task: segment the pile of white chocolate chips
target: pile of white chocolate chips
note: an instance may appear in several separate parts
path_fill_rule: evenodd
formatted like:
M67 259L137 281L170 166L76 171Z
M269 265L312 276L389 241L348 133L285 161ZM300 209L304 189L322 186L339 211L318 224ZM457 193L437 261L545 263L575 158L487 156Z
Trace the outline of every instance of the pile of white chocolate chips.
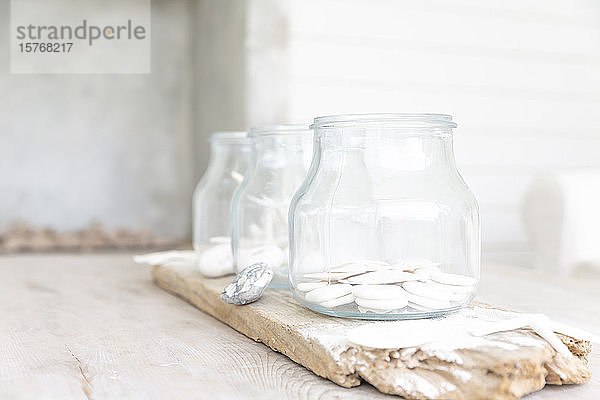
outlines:
M361 313L379 313L401 312L413 310L424 311L449 309L464 303L475 291L476 279L465 275L442 272L440 264L427 259L418 259L414 258L390 263L372 260L356 260L333 266L324 272L305 273L295 287L306 302L327 308L346 307L354 302Z

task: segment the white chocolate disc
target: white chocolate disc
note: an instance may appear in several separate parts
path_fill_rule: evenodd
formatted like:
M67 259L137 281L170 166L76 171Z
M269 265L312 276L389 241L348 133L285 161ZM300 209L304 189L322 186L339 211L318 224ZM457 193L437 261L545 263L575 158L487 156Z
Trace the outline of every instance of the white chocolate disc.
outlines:
M449 285L436 282L432 280L427 280L426 283L430 285L434 286L440 290L444 290L448 291L452 293L469 294L475 291L475 290L474 286L465 286Z
M306 292L318 288L322 287L327 286L327 282L323 282L319 281L317 282L301 282L297 284L296 288L300 291Z
M355 276L348 278L348 281L352 284L383 284L396 283L415 280L419 278L414 274L410 273L399 270L379 270Z
M424 282L406 282L402 284L402 288L408 292L415 295L425 297L431 299L443 301L449 301L452 294L452 292L445 287L441 287Z
M351 293L344 296L320 303L321 306L330 308L339 306L341 305L350 303L354 301L354 297L352 293Z
M408 303L407 299L404 297L400 298L379 300L356 298L355 302L360 306L372 309L383 310L390 310L397 309L405 307Z
M352 293L352 286L348 284L332 284L326 286L314 289L306 293L305 300L309 302L320 303L326 302L346 295Z
M435 273L437 274L432 274L431 279L439 283L448 285L465 286L474 286L477 282L477 280L469 276L459 274L445 273Z
M443 309L451 307L450 301L443 301L431 299L424 297L412 294L407 292L407 298L409 302L425 308L434 310L439 309Z
M428 279L430 278L432 274L439 273L441 272L441 269L437 266L426 266L424 267L420 267L411 272L413 272L414 273Z
M364 299L373 299L375 300L388 299L405 298L405 292L400 286L392 285L358 285L353 287L353 292L355 296Z

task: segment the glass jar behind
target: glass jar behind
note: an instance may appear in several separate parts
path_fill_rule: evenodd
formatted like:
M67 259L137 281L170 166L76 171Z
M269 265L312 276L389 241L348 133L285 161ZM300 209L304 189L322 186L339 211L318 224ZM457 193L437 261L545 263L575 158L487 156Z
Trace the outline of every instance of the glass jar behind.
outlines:
M288 288L288 223L287 219L289 206L292 197L305 178L312 155L312 131L305 125L281 125L277 126L251 129L249 136L252 141L251 167L246 177L234 195L232 203L232 250L236 272L256 262L266 262L274 270L274 276L270 286L274 288Z
M458 309L468 304L475 294L480 268L480 240L478 207L475 199L456 168L452 145L452 129L456 126L450 116L430 114L372 114L315 118L315 152L309 175L290 206L290 281L294 295L304 306L328 315L367 319L396 319L430 317Z
M243 180L249 166L251 150L251 144L246 132L216 132L209 137L210 149L210 157L208 167L205 173L195 189L193 197L193 246L198 256L198 265L202 274L208 277L215 277L233 273L233 263L230 240L230 221L231 201L234 192Z

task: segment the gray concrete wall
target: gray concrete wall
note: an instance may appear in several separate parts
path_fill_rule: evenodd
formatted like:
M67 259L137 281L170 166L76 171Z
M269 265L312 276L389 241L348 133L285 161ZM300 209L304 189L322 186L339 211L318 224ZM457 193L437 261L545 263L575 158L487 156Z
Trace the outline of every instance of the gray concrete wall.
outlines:
M0 66L0 140L0 232L16 220L25 221L35 227L49 227L61 230L79 229L94 221L100 221L109 231L121 226L135 230L145 227L160 235L172 238L185 237L189 231L190 199L195 177L193 171L194 156L193 98L193 2L163 1L152 2L152 74L142 75L10 75L8 58ZM9 27L9 1L2 1L0 8L0 26ZM7 34L0 36L0 53L8 54L9 40Z
M252 125L284 122L287 105L286 81L287 13L285 0L198 0L182 1L152 0L152 48L151 75L10 75L8 60L0 65L0 94L0 99L0 233L16 221L24 221L34 228L49 227L60 231L82 229L96 220L109 230L123 227L133 230L149 229L156 234L172 239L188 238L191 232L191 195L207 164L208 153L207 138L213 130L246 130ZM9 26L9 2L4 0L0 6L0 26ZM8 55L9 37L0 34L0 51Z

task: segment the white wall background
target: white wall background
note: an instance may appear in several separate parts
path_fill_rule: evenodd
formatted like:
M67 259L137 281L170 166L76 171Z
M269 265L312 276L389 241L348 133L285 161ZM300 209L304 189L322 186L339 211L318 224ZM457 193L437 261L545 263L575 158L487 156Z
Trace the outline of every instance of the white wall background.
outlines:
M528 265L531 255L521 220L519 206L525 189L536 175L557 169L585 166L600 167L600 3L594 0L512 0L483 2L475 0L293 0L289 2L289 64L288 120L306 120L318 115L354 112L436 112L453 114L459 126L454 137L457 161L465 179L477 195L481 206L484 254L489 258Z

